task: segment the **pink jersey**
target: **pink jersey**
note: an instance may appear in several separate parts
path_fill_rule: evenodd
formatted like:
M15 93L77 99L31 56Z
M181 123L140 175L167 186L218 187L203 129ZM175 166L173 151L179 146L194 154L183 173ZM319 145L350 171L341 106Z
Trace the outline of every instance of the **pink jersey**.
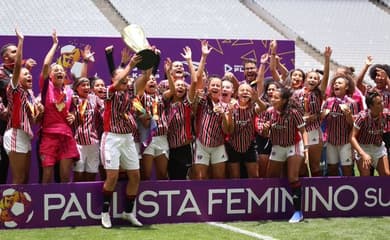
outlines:
M77 97L74 102L75 106L75 116L76 116L74 124L75 128L75 137L77 144L82 145L90 145L94 144L99 143L99 139L100 139L98 130L99 128L98 124L102 122L103 102L95 95L89 94L87 98L85 99Z
M28 90L24 89L19 85L14 89L10 84L7 89L8 105L8 110L10 114L9 120L7 125L7 129L14 128L23 130L31 138L33 138L33 132L31 126L34 113L35 115L34 102L34 97L32 93Z
M346 96L342 99L334 97L327 98L322 107L323 111L326 109L330 110L329 114L326 117L327 126L326 130L327 136L327 141L334 145L342 145L346 144L350 142L350 135L352 128L352 124L348 123L344 114L339 105L342 104L347 104L350 109L352 114L357 114L357 103L351 98Z
M51 133L68 135L73 137L73 133L71 128L66 119L67 116L71 109L73 92L69 87L56 88L48 77L44 82L42 93L43 104L45 108L43 117L42 130L45 133ZM42 81L42 75L41 77L41 83Z
M233 119L234 129L233 133L230 136L228 141L234 150L238 152L242 153L246 152L249 148L255 136L254 123L255 113L255 109L253 105L251 105L246 108L240 108L239 104L235 102L232 115Z
M357 118L354 123L354 127L360 130L357 139L358 142L362 144L373 144L379 146L381 145L383 140L382 138L383 134L383 130L385 122L388 118L388 116L383 114L376 118L373 118L370 113L370 109L364 110L359 113Z

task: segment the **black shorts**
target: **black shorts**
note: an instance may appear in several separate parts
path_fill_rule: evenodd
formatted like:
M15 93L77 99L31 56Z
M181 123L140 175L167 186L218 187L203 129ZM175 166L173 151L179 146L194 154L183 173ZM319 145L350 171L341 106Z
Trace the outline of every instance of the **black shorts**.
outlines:
M384 133L382 137L385 144L385 146L387 150L387 154L389 157L390 153L390 132L385 132L387 133Z
M256 162L257 160L257 156L255 148L255 142L253 141L250 146L248 150L246 152L242 153L235 151L232 146L228 143L225 143L225 148L228 155L228 163L233 163L242 162L247 163Z
M264 137L258 134L256 134L256 149L258 154L270 155L272 148L272 144L269 138Z
M185 180L187 176L188 169L191 167L192 163L193 152L192 149L192 144L186 144L188 145L181 146L177 148L170 148L169 153L168 170L169 178L172 180Z

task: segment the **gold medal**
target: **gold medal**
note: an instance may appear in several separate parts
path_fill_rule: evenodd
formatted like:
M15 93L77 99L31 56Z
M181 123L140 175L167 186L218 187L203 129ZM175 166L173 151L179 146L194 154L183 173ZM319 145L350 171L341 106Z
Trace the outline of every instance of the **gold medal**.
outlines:
M55 105L58 111L61 112L62 112L62 111L65 107L66 106L64 100L66 96L66 94L65 93L61 91L59 95L56 97L55 101Z
M35 116L35 107L32 103L28 102L27 101L28 105L29 109L30 109L31 115L34 119Z
M128 120L129 118L128 114L124 113L122 115L125 120Z
M59 103L56 103L55 105L58 111L61 112L62 112L62 111L65 107L65 103L63 102Z
M83 103L79 105L79 110L82 122L83 120L84 122L84 117L86 109L88 102L88 100L86 99L82 102Z

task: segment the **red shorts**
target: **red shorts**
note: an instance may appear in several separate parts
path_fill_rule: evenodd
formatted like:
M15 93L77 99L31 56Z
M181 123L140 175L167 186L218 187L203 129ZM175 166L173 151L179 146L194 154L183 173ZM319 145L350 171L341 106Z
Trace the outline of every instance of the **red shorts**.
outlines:
M42 165L43 167L47 167L54 166L56 162L62 159L72 159L76 160L79 158L79 154L77 148L76 142L74 138L64 135L59 134L43 133L41 137L41 141L39 151L41 159Z

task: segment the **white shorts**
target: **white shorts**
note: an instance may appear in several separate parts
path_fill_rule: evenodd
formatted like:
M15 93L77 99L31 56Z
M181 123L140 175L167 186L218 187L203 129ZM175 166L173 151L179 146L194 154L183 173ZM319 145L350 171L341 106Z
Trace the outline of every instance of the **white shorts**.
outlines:
M377 167L378 161L382 157L387 155L387 150L383 141L381 145L382 146L379 146L371 144L360 144L360 146L363 150L366 153L370 156L372 157L372 161L371 165L375 168ZM359 154L357 160L359 161L361 158Z
M293 156L299 156L303 157L304 155L304 147L303 142L302 140L297 143L298 144L287 146L288 147L283 147L279 145L273 145L272 148L270 155L270 160L281 162L283 162L287 161L287 158Z
M77 143L77 147L80 157L79 161L75 162L73 169L74 172L81 172L96 173L98 172L99 162L99 145L97 142L96 144L88 145L78 145Z
M155 157L165 154L166 158L169 158L169 147L166 134L161 136L156 136L152 138L152 140L148 146L144 151L143 154L151 155L151 156Z
M138 154L138 158L141 159L142 159L142 155L140 149L140 143L139 142L135 142L135 144L136 150Z
M326 153L327 164L336 164L340 163L343 166L350 166L353 164L352 151L351 144L349 143L343 145L339 145L335 146L328 142L327 144Z
M204 146L198 139L196 141L194 159L194 164L201 164L209 166L209 164L215 164L223 162L226 162L228 159L224 144L216 147L208 147Z
M320 144L318 143L322 142L322 133L320 129L314 129L316 130L309 131L307 132L308 138L308 146L315 145Z
M135 145L133 136L131 133L127 134L119 134L108 132L104 132L102 137L101 144L101 155L102 163L105 169L118 170L120 167L125 170L135 170L139 169L139 160L137 151Z
M27 133L20 129L12 128L7 130L4 134L3 141L3 145L8 155L11 151L15 152L20 153L26 153L30 152L32 148L31 145L31 139L28 135Z

